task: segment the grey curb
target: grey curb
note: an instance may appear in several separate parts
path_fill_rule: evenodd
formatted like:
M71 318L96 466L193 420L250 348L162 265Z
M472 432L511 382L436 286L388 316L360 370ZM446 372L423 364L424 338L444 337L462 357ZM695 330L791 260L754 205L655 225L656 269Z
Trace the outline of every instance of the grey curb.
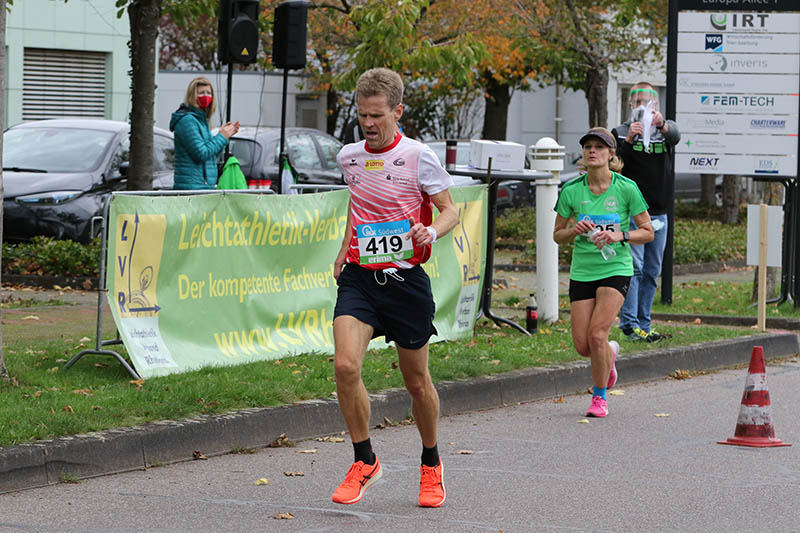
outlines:
M177 421L165 421L127 428L0 448L0 493L58 484L64 477L85 478L147 468L157 465L192 460L195 449L207 456L224 454L239 448L263 447L283 433L293 440L301 440L345 431L345 426L335 400L311 400L288 406L247 409L219 416L203 416ZM443 416L583 392L591 382L591 370L587 361L541 368L534 368L470 380L437 383ZM762 345L767 358L789 357L800 353L800 344L797 333L781 332L749 336L709 343L622 355L616 363L622 385L662 378L676 370L711 370L749 362L753 346ZM410 413L410 403L405 390L395 389L371 395L372 425L405 418Z

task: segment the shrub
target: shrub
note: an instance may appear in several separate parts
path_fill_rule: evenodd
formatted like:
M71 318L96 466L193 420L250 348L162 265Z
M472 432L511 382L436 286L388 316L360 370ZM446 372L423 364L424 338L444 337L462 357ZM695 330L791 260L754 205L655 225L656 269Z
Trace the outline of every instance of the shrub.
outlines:
M87 245L68 240L58 240L48 237L37 236L30 242L14 244L3 243L2 270L4 275L40 275L70 277L99 277L99 269L101 245L100 240L96 239Z

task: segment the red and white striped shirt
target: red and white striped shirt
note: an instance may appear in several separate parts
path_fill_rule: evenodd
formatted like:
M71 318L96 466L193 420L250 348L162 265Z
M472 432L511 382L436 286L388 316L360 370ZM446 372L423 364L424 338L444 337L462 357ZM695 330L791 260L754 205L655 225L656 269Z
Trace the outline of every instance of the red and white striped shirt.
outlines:
M398 133L393 143L380 151L371 150L364 141L346 145L339 152L338 161L350 190L352 230L350 246L346 258L347 263L361 264L366 269L378 270L392 267L406 269L427 261L431 252L430 246L420 247L413 243L413 256L405 259L362 264L357 233L357 227L373 227L377 224L403 221L411 218L426 225L431 225L433 205L429 197L452 187L453 181L430 148L419 142L408 138Z

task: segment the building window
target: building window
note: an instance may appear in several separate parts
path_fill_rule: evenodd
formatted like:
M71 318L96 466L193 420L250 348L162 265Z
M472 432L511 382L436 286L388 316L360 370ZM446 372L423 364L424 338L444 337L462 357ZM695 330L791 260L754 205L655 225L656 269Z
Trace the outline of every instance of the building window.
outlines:
M107 54L102 52L25 48L24 53L22 107L22 120L26 121L66 117L105 118L106 110Z

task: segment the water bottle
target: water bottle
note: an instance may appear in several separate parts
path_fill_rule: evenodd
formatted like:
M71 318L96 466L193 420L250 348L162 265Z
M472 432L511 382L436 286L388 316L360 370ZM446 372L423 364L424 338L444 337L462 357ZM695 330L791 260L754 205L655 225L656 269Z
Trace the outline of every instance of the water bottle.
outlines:
M600 250L602 257L607 261L616 256L616 251L612 248L610 244L605 244ZM588 236L591 241L594 242L595 237L601 230L599 226L594 226Z
M532 292L529 296L529 303L526 309L526 328L528 332L532 334L537 333L538 327L538 312L537 303L535 297Z

